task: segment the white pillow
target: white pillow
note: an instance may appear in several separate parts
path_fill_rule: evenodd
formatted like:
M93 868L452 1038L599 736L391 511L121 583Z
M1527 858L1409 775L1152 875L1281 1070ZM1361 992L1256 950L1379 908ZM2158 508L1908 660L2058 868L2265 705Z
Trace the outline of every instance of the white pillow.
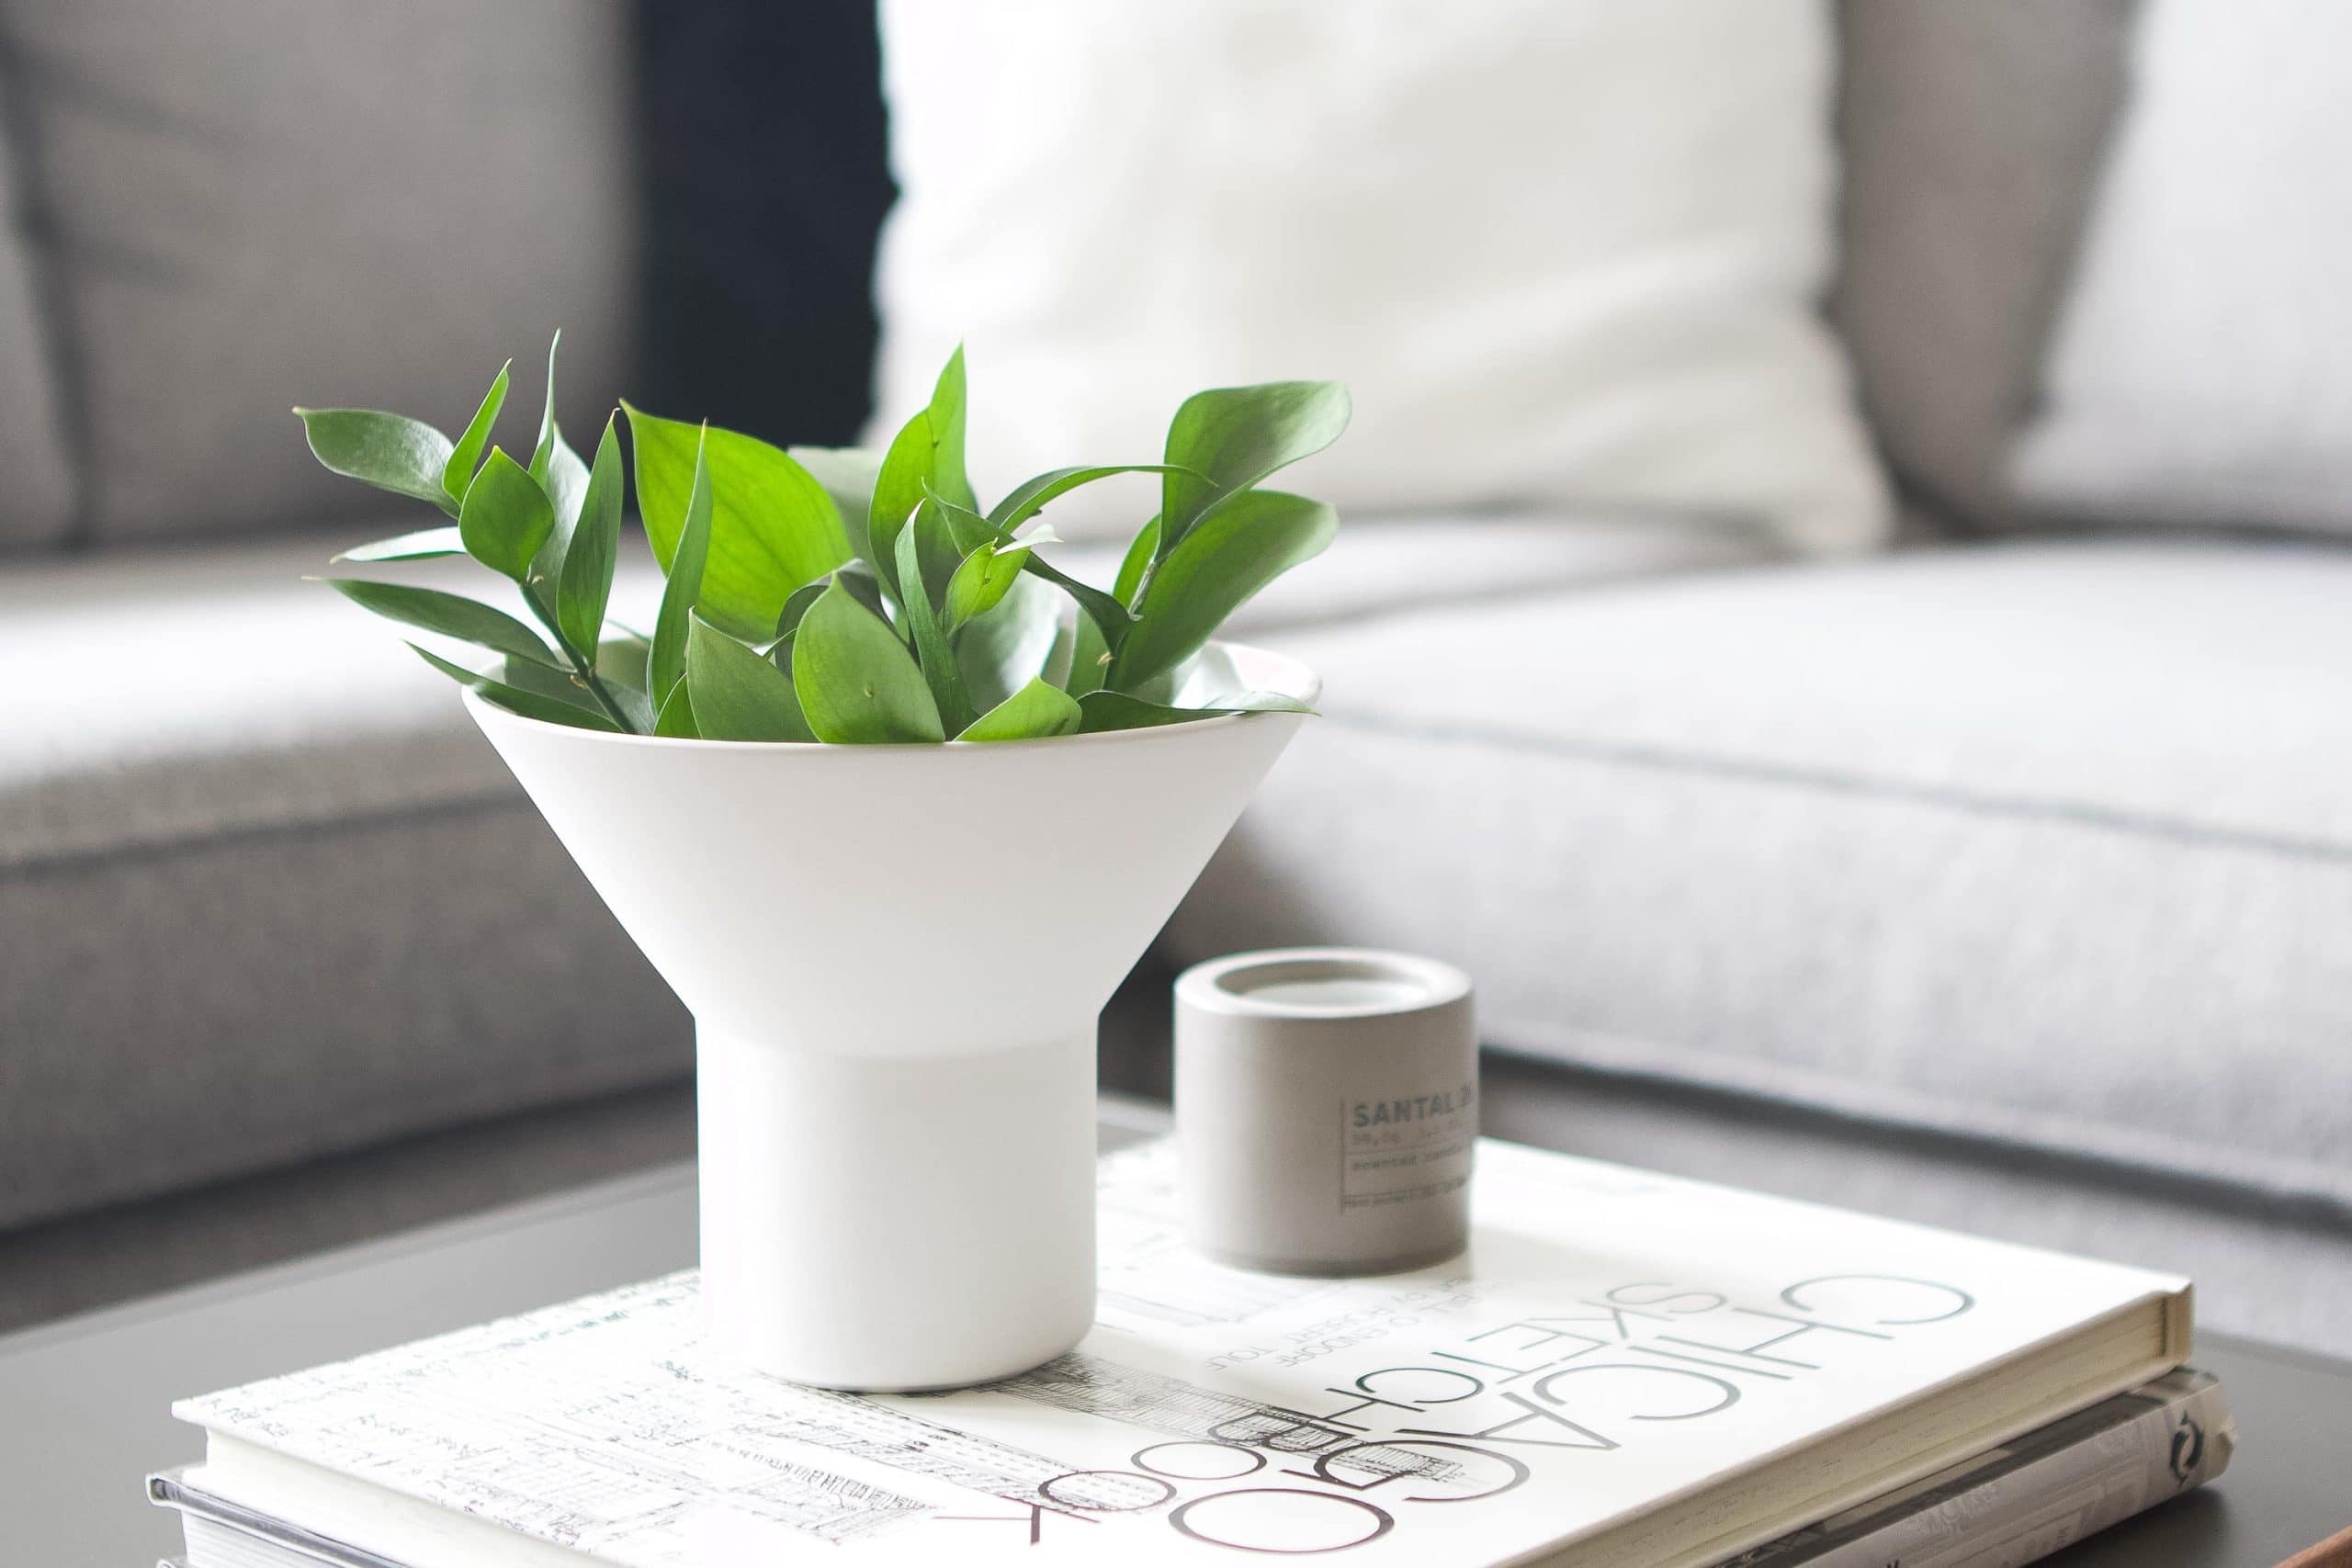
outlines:
M882 242L877 443L922 401L947 352L967 341L972 394L971 465L983 496L1066 462L1156 461L1169 414L1191 390L1273 378L1338 378L1354 392L1356 423L1339 446L1283 482L1362 511L1569 502L1703 513L1767 523L1800 547L1848 551L1882 539L1888 509L1838 351L1814 308L1831 257L1833 39L1824 0L1200 0L1164 6L1080 0L882 0L898 203ZM1144 485L1107 509L1133 526L1157 490ZM1081 491L1054 513L1064 533L1086 522Z
M2156 0L2140 24L2132 105L2122 121L2045 373L2044 408L2015 450L2012 479L2029 508L2088 520L2352 528L2352 182L2345 172L2352 146L2352 8L2332 0Z

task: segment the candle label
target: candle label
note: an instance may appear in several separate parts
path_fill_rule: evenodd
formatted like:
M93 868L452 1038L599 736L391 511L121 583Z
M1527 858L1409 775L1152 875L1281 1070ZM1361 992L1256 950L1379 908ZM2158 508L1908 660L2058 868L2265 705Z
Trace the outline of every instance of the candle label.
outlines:
M1340 1204L1343 1212L1418 1201L1459 1190L1469 1182L1478 1126L1476 1081L1431 1092L1375 1100L1351 1100L1342 1106L1342 1161Z

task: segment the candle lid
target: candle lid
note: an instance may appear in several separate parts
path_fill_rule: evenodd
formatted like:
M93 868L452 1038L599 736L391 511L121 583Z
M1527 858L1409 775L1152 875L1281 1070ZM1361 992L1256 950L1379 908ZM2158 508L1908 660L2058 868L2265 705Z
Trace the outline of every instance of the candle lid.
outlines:
M1351 948L1296 948L1240 953L1194 965L1179 977L1175 989L1180 1004L1211 1012L1272 1019L1336 1020L1404 1015L1447 1007L1470 994L1471 978L1455 965L1415 954Z

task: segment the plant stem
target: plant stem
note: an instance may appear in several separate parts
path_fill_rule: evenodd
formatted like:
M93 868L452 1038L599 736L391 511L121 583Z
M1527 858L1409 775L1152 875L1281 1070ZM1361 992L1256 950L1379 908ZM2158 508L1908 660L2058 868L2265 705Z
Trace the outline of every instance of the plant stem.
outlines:
M624 733L638 734L626 714L614 700L594 671L594 660L583 657L564 634L556 617L541 605L537 595L529 592L526 585L522 596L571 666L572 672L596 699L606 714Z
M575 671L612 719L627 733L637 733L626 714L612 698L601 680L594 671L593 664L583 665L573 653Z

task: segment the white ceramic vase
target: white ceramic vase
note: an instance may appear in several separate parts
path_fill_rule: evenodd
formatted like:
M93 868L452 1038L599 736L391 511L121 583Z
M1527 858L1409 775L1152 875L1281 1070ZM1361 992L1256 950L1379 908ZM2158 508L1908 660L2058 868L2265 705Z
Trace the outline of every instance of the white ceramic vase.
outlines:
M805 1383L872 1392L950 1388L1010 1376L1068 1350L1090 1327L1094 1294L1095 1031L1098 1013L1214 852L1301 721L1294 713L1250 713L1148 729L1019 742L896 747L716 742L614 735L523 718L468 694L468 708L613 912L694 1014L697 1029L702 1280L714 1344L763 1371ZM1302 665L1259 649L1224 649L1245 683L1312 700L1317 682Z

